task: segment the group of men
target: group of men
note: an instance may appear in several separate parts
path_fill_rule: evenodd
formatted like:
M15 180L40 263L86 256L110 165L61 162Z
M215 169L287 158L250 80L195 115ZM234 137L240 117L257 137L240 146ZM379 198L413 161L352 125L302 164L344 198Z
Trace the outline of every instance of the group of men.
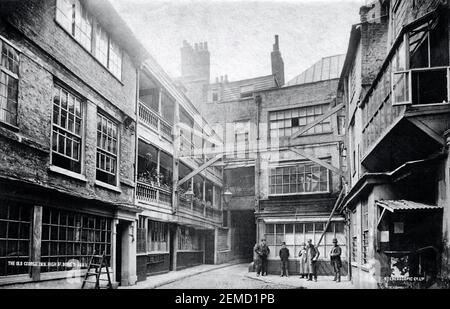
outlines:
M308 240L308 244L303 244L298 254L300 260L299 267L299 271L301 278L305 278L309 281L317 281L317 262L320 254L318 249L313 245L312 240ZM262 239L260 244L256 244L254 248L254 261L257 276L263 276L267 275L268 258L270 251L265 239ZM342 251L338 243L337 239L333 239L333 247L330 253L330 261L334 271L334 281L339 282L341 281L341 272L342 264L341 257ZM288 277L288 266L290 254L289 250L286 246L285 242L283 242L282 247L279 252L279 257L281 261L280 267L281 269L281 277L285 276Z

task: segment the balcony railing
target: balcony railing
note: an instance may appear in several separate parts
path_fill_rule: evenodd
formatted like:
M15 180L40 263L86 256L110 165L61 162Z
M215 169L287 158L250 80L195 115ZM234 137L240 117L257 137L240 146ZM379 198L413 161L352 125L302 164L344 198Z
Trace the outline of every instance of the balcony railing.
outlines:
M160 134L169 141L173 141L172 132L172 125L160 115L156 112L149 108L141 102L139 104L139 116L140 120L156 132L156 133Z
M137 199L144 202L160 204L172 207L172 192L167 189L159 187L158 185L141 182L137 182Z
M183 194L179 194L179 208L185 211L190 212L198 216L199 216L216 221L220 221L222 217L222 210L216 208L211 205L206 204L200 200L196 199L192 201L188 201L188 199Z
M376 83L363 105L363 156L367 155L370 150L373 146L385 132L391 128L394 123L398 121L406 110L408 105L419 106L434 104L448 104L449 100L450 67L436 67L406 70L392 73L391 64L385 70L383 75L375 81Z

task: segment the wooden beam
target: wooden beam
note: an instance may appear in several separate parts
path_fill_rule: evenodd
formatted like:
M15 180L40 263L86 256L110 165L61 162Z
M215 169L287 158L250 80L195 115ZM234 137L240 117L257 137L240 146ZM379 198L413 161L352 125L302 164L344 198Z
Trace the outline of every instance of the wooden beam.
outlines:
M212 159L208 161L190 173L178 182L178 187L180 186L190 179L204 170L219 160L222 159L223 155L224 154L219 154Z
M291 148L290 151L294 152L299 155L322 166L326 168L334 173L339 175L343 177L345 177L345 173L343 171L336 167L330 164L325 161L315 157L307 154L303 151L299 150L295 148Z
M323 115L316 119L311 123L307 125L291 136L291 140L299 137L312 128L342 109L346 105L342 104L341 104L336 106Z
M435 131L428 126L423 122L418 119L410 118L407 119L416 126L423 131L432 138L442 145L446 145L445 144L444 138Z
M326 224L324 231L323 231L319 240L316 245L318 247L320 244L327 231L333 217L337 208L339 205L344 195L345 189L346 188L342 188L342 189L337 200L336 201L331 213Z
M377 222L377 228L381 222L386 211L386 208L383 207L383 210Z
M186 131L204 139L218 146L222 144L222 142L218 140L213 137L207 136L207 134L199 131L195 129L190 127L186 124L180 122L180 123L173 125L178 127L184 131Z

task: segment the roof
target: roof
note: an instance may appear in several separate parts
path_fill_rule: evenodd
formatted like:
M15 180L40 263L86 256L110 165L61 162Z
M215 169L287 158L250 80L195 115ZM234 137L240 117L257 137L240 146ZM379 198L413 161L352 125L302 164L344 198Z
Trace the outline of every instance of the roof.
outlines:
M277 87L277 84L274 75L267 75L243 80L233 81L222 83L215 83L208 86L209 90L214 89L219 89L221 86L223 90L221 101L224 102L239 100L241 99L241 91L250 92L256 92L264 90L273 89Z
M317 62L305 71L288 82L287 82L285 86L289 86L298 85L323 81L334 79L338 79L340 77L343 66L345 59L346 54L341 54L323 58Z
M392 212L398 211L419 210L435 210L442 209L443 207L416 202L404 200L379 200L381 201L376 201L376 204L381 207L385 208L388 210Z
M301 216L297 217L277 217L263 218L263 219L266 224L287 223L296 223L317 222L328 222L329 218L330 217L308 217ZM345 221L345 218L336 216L335 216L330 220L333 222L340 222Z

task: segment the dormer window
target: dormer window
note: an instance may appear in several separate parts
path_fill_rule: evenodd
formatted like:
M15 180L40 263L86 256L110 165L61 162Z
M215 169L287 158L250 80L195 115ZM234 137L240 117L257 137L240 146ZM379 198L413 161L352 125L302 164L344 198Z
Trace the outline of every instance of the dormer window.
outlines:
M254 89L254 85L248 85L246 86L242 86L240 89L240 98L243 99L252 98L253 96Z

